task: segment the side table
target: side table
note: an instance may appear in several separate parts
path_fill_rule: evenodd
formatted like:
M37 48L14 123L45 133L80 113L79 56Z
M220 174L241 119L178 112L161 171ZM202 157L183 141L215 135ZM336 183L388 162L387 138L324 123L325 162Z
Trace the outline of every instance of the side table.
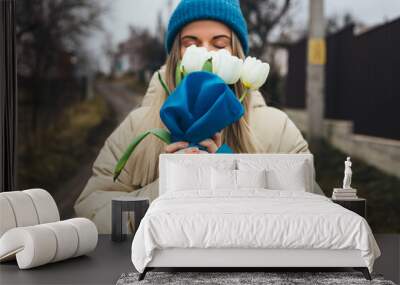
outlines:
M134 235L139 226L140 222L144 216L149 206L149 198L144 197L140 197L121 196L112 199L112 233L111 237L113 241L122 241L126 239L127 235L127 216L133 213L134 219L134 224L133 235Z
M338 204L345 208L350 210L356 213L366 219L367 218L366 205L366 199L362 198L350 199L335 199L331 198L331 199L333 202Z

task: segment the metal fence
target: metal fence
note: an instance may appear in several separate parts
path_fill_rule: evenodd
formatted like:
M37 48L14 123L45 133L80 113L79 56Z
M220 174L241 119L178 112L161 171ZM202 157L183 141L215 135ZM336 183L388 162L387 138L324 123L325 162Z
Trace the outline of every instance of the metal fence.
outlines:
M353 120L355 133L400 140L400 79L399 71L400 65L400 18L389 23L377 27L359 35L353 34L354 26L349 26L338 32L327 37L327 63L325 67L325 118ZM288 108L304 109L306 92L306 53L307 41L303 39L289 47L289 60L284 102L284 106Z

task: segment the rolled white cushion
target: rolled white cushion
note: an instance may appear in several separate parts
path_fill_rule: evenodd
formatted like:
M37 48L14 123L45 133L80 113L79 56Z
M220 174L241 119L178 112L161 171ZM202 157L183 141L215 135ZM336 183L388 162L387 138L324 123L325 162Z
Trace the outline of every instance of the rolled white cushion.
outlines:
M4 192L0 194L9 201L15 217L17 227L29 226L38 224L39 222L38 216L33 202L29 195L21 191L12 191L8 192Z
M22 191L13 191L0 193L0 211L1 215L0 228L0 237L8 230L15 227L27 226L58 221L60 220L60 218L57 206L51 195L45 190L37 188L38 189L30 189Z
M11 207L10 203L7 198L1 195L0 196L0 237L8 230L17 227L16 222L12 207Z
M54 234L56 238L57 247L56 248L56 252L52 262L55 262L69 258L75 255L78 248L78 244L79 240L77 231L71 228L71 224L64 221L60 221L62 222L58 222L43 224L43 226L49 228Z
M57 247L56 238L52 230L41 225L36 225L34 226L13 228L5 233L0 240L0 261L12 259L15 254L19 268L22 269L26 269L42 265L51 262L56 252Z
M39 220L39 224L54 222L60 220L59 212L56 204L52 196L46 191L42 189L37 188L35 189L30 189L22 191L30 196L30 197L34 203Z
M78 234L78 247L74 255L74 257L82 255L94 250L97 244L98 240L98 232L95 224L91 220L84 218L73 218L64 222L70 223L76 230Z
M47 224L43 224L26 227L20 227L9 230L0 238L0 261L8 260L16 255L17 262L20 269L27 269L42 265L47 263L54 262L85 254L91 251L96 247L98 239L97 229L93 222L84 218L76 218Z

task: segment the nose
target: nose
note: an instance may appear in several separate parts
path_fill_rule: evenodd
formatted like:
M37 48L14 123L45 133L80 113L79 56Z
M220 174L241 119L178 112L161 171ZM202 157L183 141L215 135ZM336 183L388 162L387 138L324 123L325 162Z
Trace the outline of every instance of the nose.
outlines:
M202 43L202 47L205 47L208 51L212 51L217 49L209 42L207 41L203 42Z

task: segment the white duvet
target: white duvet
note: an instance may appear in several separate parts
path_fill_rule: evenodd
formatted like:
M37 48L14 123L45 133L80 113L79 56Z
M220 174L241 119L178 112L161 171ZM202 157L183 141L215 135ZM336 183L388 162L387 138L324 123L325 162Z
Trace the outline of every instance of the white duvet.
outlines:
M148 263L152 260L154 249L175 248L300 248L331 249L359 249L367 267L371 273L374 261L380 255L380 251L372 234L370 227L364 218L334 203L324 196L298 191L284 191L260 189L242 189L238 191L228 191L208 192L190 191L170 192L163 195L154 200L142 221L132 242L132 261L137 271L142 272Z

